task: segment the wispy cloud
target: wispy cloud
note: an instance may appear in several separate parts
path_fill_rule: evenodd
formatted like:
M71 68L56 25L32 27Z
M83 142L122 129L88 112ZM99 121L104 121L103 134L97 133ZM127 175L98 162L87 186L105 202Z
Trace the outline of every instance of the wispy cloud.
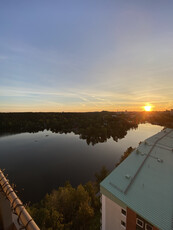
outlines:
M0 111L19 109L34 111L38 110L47 111L86 111L124 109L126 108L139 110L146 102L151 103L160 108L173 106L173 68L172 64L173 60L173 37L172 26L173 22L172 3L166 4L159 0L157 6L153 3L144 3L136 0L132 3L117 1L100 2L99 6L92 1L92 8L89 0L76 6L74 2L69 2L68 10L65 3L60 4L55 2L50 5L48 2L43 6L39 0L35 7L30 2L30 8L19 4L10 9L6 3L0 8L1 22L1 31L3 35L0 39ZM7 10L5 14L3 7Z

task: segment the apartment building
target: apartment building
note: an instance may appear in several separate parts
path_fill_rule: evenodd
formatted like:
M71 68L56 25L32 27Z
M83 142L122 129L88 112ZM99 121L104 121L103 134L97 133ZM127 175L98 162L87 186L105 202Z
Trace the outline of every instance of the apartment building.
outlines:
M142 230L140 229L149 230L155 230L159 229L164 230L173 230L173 129L165 129L155 135L147 139L139 145L137 149L132 152L129 157L124 160L118 167L101 182L100 187L102 198L102 230Z

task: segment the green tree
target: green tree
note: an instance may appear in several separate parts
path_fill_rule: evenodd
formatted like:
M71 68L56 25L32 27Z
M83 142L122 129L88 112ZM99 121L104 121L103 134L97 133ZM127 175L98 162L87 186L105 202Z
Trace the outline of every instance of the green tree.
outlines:
M131 153L135 148L129 147L124 153L121 157L119 161L116 165L116 168L120 163L121 165L121 161L122 163Z
M97 212L97 205L99 201L99 198L94 198L94 193L95 189L92 188L92 184L87 184L86 186L80 185L76 188L73 188L70 183L66 183L65 187L61 187L57 190L55 190L49 195L47 194L43 200L38 204L31 206L28 210L31 214L42 230L48 229L51 230L68 230L73 229L77 230L92 229L96 229L92 226L93 222L93 218L95 217L95 212ZM96 228L99 229L100 225Z
M107 167L103 166L102 167L99 173L95 173L96 183L97 193L100 189L100 184L103 179L104 181L104 178L108 176L109 172L106 168Z

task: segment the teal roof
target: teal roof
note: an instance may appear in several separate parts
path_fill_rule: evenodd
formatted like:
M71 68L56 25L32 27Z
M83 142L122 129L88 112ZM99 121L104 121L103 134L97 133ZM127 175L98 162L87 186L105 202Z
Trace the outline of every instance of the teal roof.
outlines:
M165 230L173 230L173 129L165 129L141 143L137 149L131 153L129 157L124 160L111 174L102 181L100 185L101 189L101 193L107 196L114 201L125 206L127 206L149 222L160 229Z

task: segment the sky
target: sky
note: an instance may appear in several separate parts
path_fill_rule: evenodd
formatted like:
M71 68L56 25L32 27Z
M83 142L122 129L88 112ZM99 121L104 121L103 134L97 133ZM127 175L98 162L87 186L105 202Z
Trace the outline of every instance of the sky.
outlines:
M108 111L141 111L146 104L151 103L153 110L164 110L173 108L173 0L71 0L6 0L0 2L0 112L78 112L107 110Z

